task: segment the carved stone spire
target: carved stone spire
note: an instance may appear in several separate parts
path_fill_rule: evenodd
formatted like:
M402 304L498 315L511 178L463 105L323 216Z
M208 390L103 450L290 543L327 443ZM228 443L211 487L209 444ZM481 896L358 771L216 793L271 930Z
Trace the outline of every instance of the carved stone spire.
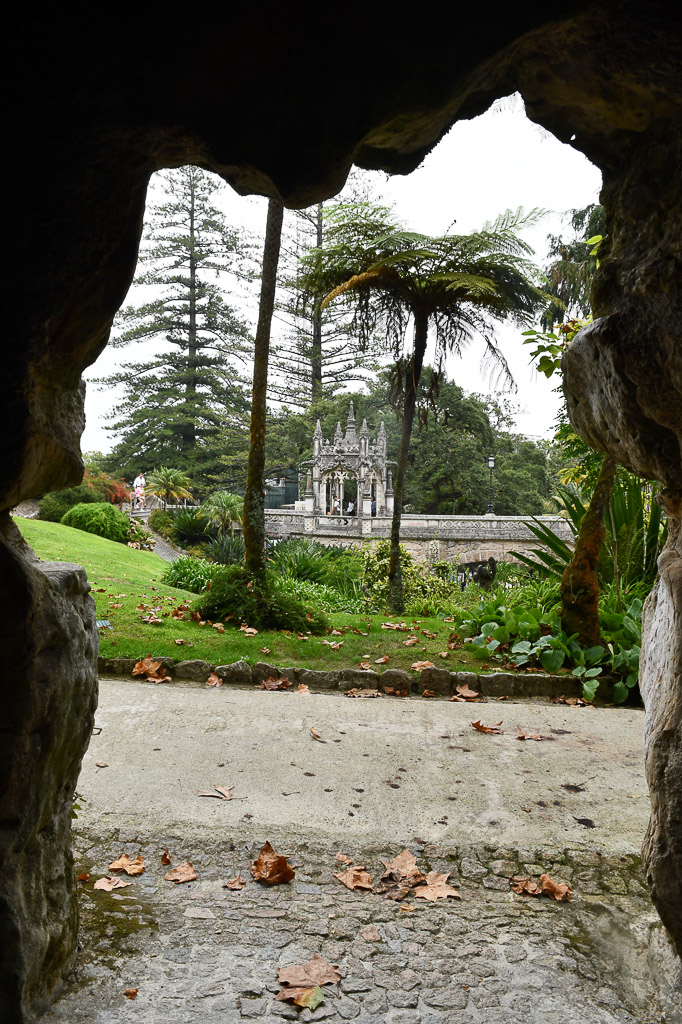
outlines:
M317 438L322 439L322 435L321 424L320 420L318 417L315 430L312 438Z
M345 437L345 441L347 445L357 446L358 440L356 429L356 421L354 415L354 408L352 400L350 404Z
M340 423L338 420L334 437L334 445L337 446L342 443L343 439L343 435Z
M385 452L386 449L387 439L384 421L382 419L380 426L377 436L377 446Z
M366 419L364 417L359 435L360 438L369 437L369 431Z

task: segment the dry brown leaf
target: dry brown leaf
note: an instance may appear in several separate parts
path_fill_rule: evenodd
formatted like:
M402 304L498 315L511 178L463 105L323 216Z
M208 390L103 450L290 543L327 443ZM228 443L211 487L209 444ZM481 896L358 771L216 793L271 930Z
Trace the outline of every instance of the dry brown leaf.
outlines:
M530 734L523 731L520 726L517 725L517 740L530 740L541 741L547 738L539 734Z
M209 675L206 681L206 685L212 687L218 687L223 685L223 680L216 672L212 671Z
M294 870L288 862L285 856L275 854L273 848L270 843L266 841L257 858L250 866L251 873L255 880L268 885L275 885L284 883L293 879L295 875Z
M256 686L256 688L263 689L270 691L279 691L288 689L291 685L291 681L286 677L281 677L277 678L273 677L269 677Z
M270 648L266 647L262 647L264 648L261 648L261 652L265 654L270 654L271 652Z
M365 670L369 670L371 668L370 663L369 661L364 660L359 662L358 663L358 667Z
M435 903L437 899L449 897L461 898L460 894L450 885L446 884L449 877L449 873L442 874L435 871L430 871L426 876L426 884L415 889L413 894L417 898L422 898Z
M89 882L90 878L90 873L88 872L84 872L86 873L79 874L77 877L78 881L85 882Z
M449 655L447 650L442 652L439 652L438 656L442 658L443 659L447 659Z
M569 901L573 892L568 885L563 883L558 883L551 878L547 873L540 876L540 885L544 894L558 901Z
M409 628L404 621L400 623L381 623L381 628L384 629L391 630L408 631Z
M418 642L418 638L414 636L410 636L408 639L402 642L402 646L408 647L416 645Z
M408 689L399 689L395 687L385 686L384 689L384 693L387 695L391 695L399 697L408 697Z
M414 887L424 882L426 877L417 866L415 856L406 848L391 861L382 861L386 869L381 878L377 892L385 892L388 898L399 901L403 899Z
M330 635L340 636L344 635L344 631L336 630L338 629L332 629Z
M139 855L131 861L128 854L123 854L109 865L109 871L123 871L130 876L139 875L143 873L145 867L143 859Z
M190 862L185 861L163 877L168 880L178 884L195 880L197 876Z
M203 797L212 797L224 800L232 800L231 791L234 787L218 786L214 784L214 791L197 791L197 795Z
M137 661L132 671L132 675L146 678L149 681L158 681L162 679L167 681L171 681L162 662L163 661L153 659L150 653L143 658ZM150 620L155 618L155 616L149 616ZM158 622L162 621L157 619Z
M275 997L276 1000L286 1001L290 1001L301 1007L306 1007L313 1010L324 1000L324 993L321 987L317 986L307 988L299 987L288 987L281 990Z
M425 688L422 694L423 697L428 698L433 698L437 696L435 692L435 691Z
M110 891L128 886L133 884L118 877L113 878L108 876L106 876L94 882L94 889L99 890Z
M353 863L353 859L345 855L339 851L336 856L336 860L340 863L346 864L348 865Z
M476 701L480 696L480 692L473 690L466 685L456 685L456 694L466 700Z
M321 742L325 742L325 741L321 739L320 734L312 727L310 727L310 734L313 740L316 740Z
M109 766L108 763L104 762L96 762L96 767L99 768L105 768Z
M277 969L280 984L302 987L320 986L326 984L335 984L342 978L338 966L329 963L317 953L314 953L312 960L305 964L286 967Z
M502 721L501 721L491 726L484 725L480 720L470 723L475 730L488 734L502 735L502 731L500 727L502 725Z
M240 875L242 874L238 874L235 878L225 883L224 883L223 887L233 891L239 891L247 884L247 880Z
M423 669L435 667L433 663L429 661L417 661L411 665L411 669L420 673Z
M302 694L310 694L310 688L305 684L299 683L297 686L296 692Z
M381 694L379 690L368 688L358 688L354 687L344 692L344 696L352 698L371 698L380 697Z
M388 662L390 660L388 655L384 655L384 656L377 658L374 663L377 664L384 664Z
M371 890L373 885L371 875L366 871L364 866L353 866L348 868L343 872L333 874L344 886L351 890L358 889L364 889Z
M138 988L128 988L124 990L124 996L130 1000L134 1000L137 996L138 992Z
M258 630L252 627L246 626L248 625L244 624L239 628L244 634L246 636L253 636L258 634Z
M166 866L171 863L171 859L168 848L166 848L161 855L161 865Z
M533 881L528 876L514 876L509 880L514 893L519 894L540 895L542 891L538 883Z

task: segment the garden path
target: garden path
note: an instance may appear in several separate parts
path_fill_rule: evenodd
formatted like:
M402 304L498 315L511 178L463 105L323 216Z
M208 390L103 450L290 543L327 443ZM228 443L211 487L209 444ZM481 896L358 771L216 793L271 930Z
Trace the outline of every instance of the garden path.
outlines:
M638 854L649 813L641 760L642 711L622 708L571 708L538 701L466 704L418 699L349 699L337 694L304 694L102 680L96 730L81 773L75 837L77 868L92 875L81 887L81 951L74 983L45 1018L46 1024L230 1024L247 1020L273 1024L289 1019L380 1024L655 1024L678 1021L671 955L641 877ZM411 893L400 903L366 890L348 891L336 878L338 850L365 866L377 884L382 865L408 846L422 869L446 872L462 897L429 902ZM275 1001L278 966L307 962L315 952L341 967L342 980L314 1011ZM248 868L266 839L296 867L294 881L271 888L253 882ZM543 871L572 887L570 903L513 894L508 878L520 873L537 878ZM93 882L121 852L144 857L146 871L117 892L93 891ZM159 857L167 847L174 866L189 859L199 877L175 887ZM230 802L196 795L217 785L233 787ZM470 724L479 718L489 725L503 719L502 735L479 733ZM239 872L249 881L240 892L222 886ZM545 739L518 741L516 725ZM134 1001L124 996L127 988L139 990Z

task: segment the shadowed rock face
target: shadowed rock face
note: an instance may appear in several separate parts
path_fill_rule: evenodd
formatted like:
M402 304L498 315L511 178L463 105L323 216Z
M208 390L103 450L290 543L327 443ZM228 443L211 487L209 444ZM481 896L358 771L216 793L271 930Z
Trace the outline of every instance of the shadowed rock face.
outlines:
M133 275L149 174L161 167L194 162L222 174L238 191L280 196L288 206L304 206L338 192L352 162L401 174L411 171L455 120L479 115L495 98L520 89L532 118L585 153L602 171L610 244L594 290L598 322L575 342L566 363L566 388L573 422L583 435L633 469L679 490L682 369L680 350L680 50L676 4L598 0L586 3L508 5L499 16L455 13L427 20L386 18L384 5L365 7L356 21L339 10L302 10L266 5L236 13L226 8L178 25L89 12L86 25L63 11L24 23L15 15L6 128L13 160L5 225L13 272L0 379L4 417L0 509L81 478L79 439L83 422L82 371L98 357ZM16 885L3 890L0 976L7 1006L29 1016L54 990L73 953L75 906L68 866L69 803L88 736L95 696L94 608L75 569L41 569L6 532L1 583L10 631L2 652L3 701L14 700L3 735L7 810L1 850ZM659 657L659 645L680 650L679 575L670 572L649 607L643 686L648 695L648 742L662 752L648 766L654 811L646 850L655 900L676 899L665 920L682 945L682 907L666 880L682 843L668 796L682 785L680 775L661 767L680 756L680 661ZM51 834L56 872L35 854ZM34 723L50 721L47 741ZM42 669L49 648L49 684ZM659 694L669 694L661 713Z

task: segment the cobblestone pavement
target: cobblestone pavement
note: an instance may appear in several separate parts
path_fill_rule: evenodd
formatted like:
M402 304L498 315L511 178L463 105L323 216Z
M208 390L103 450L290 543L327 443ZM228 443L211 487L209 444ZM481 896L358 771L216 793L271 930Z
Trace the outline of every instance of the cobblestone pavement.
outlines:
M103 684L98 721L101 729L86 758L78 790L85 796L75 827L76 872L92 875L80 887L81 946L75 973L60 1002L44 1017L45 1024L279 1024L285 1020L409 1024L680 1024L679 962L674 960L642 879L638 851L645 823L640 762L630 755L639 724L632 712L607 709L573 713L536 705L505 705L505 719L552 725L556 743L518 743L512 735L476 738L462 704L349 700L331 695L314 697L142 687L122 682ZM368 868L376 884L383 865L408 846L422 870L446 871L462 898L428 903L409 894L401 903L372 892L349 891L336 880L338 850ZM315 951L340 968L342 978L313 1012L277 1000L277 967L308 962ZM267 838L297 869L293 882L268 888L253 881L248 867ZM571 902L515 895L508 879L519 872L537 879L543 871L573 888ZM121 853L142 854L147 869L118 892L94 891L93 883ZM177 885L165 880L160 854L167 847L175 867L187 858L197 871L197 881ZM196 798L196 790L213 782L238 784L232 802ZM444 804L445 753L452 761L459 802ZM594 777L583 794L560 796L570 763L575 782ZM595 818L600 827L565 826L583 812ZM240 872L249 883L236 893L222 886ZM385 784L397 750L401 775ZM484 778L489 792L475 815L476 799ZM328 742L315 742L308 732L312 720ZM139 990L134 1001L124 997L126 988Z
M69 991L46 1018L46 1022L105 1024L224 1024L253 1020L268 1024L287 1020L403 1024L626 1024L656 1024L676 1021L674 991L662 994L657 962L665 941L643 885L636 856L606 858L581 852L577 864L567 851L532 849L516 851L486 847L441 850L410 843L421 867L448 872L462 897L432 904L412 897L398 903L373 893L347 890L335 880L337 846L289 845L285 851L297 869L294 882L267 888L252 881L247 867L261 843L189 844L176 835L141 836L120 832L103 841L82 833L77 838L77 867L100 876L118 853L142 854L148 868L126 889L108 894L82 884L82 925L80 961ZM341 968L341 984L327 987L326 999L314 1012L277 1001L277 967L307 962L315 951ZM572 885L574 894L569 904L511 894L508 878L520 870L537 876L542 869ZM165 880L159 854L168 845L175 864L189 858L199 876L196 881L176 886ZM343 850L378 876L381 857L388 859L400 851L394 847ZM232 893L221 886L239 871L250 880L242 891ZM139 989L134 1002L124 997L125 988Z

